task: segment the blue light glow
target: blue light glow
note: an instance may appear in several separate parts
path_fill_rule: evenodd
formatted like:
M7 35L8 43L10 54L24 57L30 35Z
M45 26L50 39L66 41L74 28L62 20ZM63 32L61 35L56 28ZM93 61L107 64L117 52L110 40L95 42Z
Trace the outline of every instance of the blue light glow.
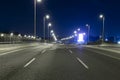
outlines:
M108 39L105 39L105 41L108 41Z
M78 42L84 42L84 34L79 34L78 37Z
M118 44L120 44L120 41L118 41Z

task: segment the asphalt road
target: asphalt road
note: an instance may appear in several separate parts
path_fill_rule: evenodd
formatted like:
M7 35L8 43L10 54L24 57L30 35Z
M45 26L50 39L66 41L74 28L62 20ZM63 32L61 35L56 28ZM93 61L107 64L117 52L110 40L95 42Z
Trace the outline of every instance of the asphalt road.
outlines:
M110 53L109 52L100 50L96 50L88 48L82 47L76 47L72 45L55 45L50 48L49 48L42 50L38 47L40 46L25 48L25 49L10 53L10 54L1 55L0 58L0 80L120 80L120 60L113 57L113 58L102 54L106 53ZM115 54L114 52L113 54Z

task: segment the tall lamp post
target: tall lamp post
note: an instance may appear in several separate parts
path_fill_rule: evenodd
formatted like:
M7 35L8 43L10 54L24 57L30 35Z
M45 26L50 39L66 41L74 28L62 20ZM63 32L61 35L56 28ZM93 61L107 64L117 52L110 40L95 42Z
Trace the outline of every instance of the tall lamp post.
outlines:
M50 31L50 27L53 25L50 23L48 23L48 41L50 41L50 36L49 35Z
M90 36L90 25L86 24L86 26L88 29L88 43L90 40L89 41Z
M34 0L34 35L36 38L36 6L37 2L40 2L41 4L42 0Z
M103 14L102 13L99 17L103 20L103 24L102 35L102 43L104 43L104 35L105 31L104 33L105 28L104 30L105 26L104 27L105 23L105 18Z
M10 43L14 42L12 40L13 35L14 37L14 33L10 33Z
M46 19L49 19L50 17L51 16L47 15L43 17L43 23L44 31L43 29L44 37L44 43L45 41L45 34L46 36L45 32L46 34L45 27L46 23Z

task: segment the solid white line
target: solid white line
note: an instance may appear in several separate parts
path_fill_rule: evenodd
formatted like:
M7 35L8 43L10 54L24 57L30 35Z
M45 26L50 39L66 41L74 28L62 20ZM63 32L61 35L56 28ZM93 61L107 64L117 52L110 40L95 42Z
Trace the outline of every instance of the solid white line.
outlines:
M24 67L24 68L31 64L36 58L34 58L28 62Z
M42 54L46 52L46 50L44 50L41 52Z
M69 51L70 53L74 53L70 50Z
M16 50L3 53L0 54L0 56L4 55L15 52L22 50L25 50L23 49L20 49Z
M77 57L77 59L86 69L90 69L89 68L82 60L79 60L81 59Z

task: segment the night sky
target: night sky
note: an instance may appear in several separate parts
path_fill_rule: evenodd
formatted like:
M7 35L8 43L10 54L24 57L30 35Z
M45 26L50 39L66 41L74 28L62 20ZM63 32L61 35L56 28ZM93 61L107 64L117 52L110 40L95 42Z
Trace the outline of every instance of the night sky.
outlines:
M80 27L82 30L86 30L85 24L87 24L91 25L91 30L90 35L95 36L97 36L101 34L102 26L102 20L99 19L99 14L101 14L101 13L105 15L105 35L110 36L114 35L116 36L120 36L120 1L118 0L44 0L44 2L42 3L37 3L37 35L42 36L43 30L43 15L48 14L52 15L51 16L51 19L48 21L52 22L53 26L53 28L57 34L58 35L62 37L62 36L66 36L71 35L74 30ZM23 34L33 34L33 6L33 0L1 0L0 3L0 32L8 31L9 32L19 32Z

